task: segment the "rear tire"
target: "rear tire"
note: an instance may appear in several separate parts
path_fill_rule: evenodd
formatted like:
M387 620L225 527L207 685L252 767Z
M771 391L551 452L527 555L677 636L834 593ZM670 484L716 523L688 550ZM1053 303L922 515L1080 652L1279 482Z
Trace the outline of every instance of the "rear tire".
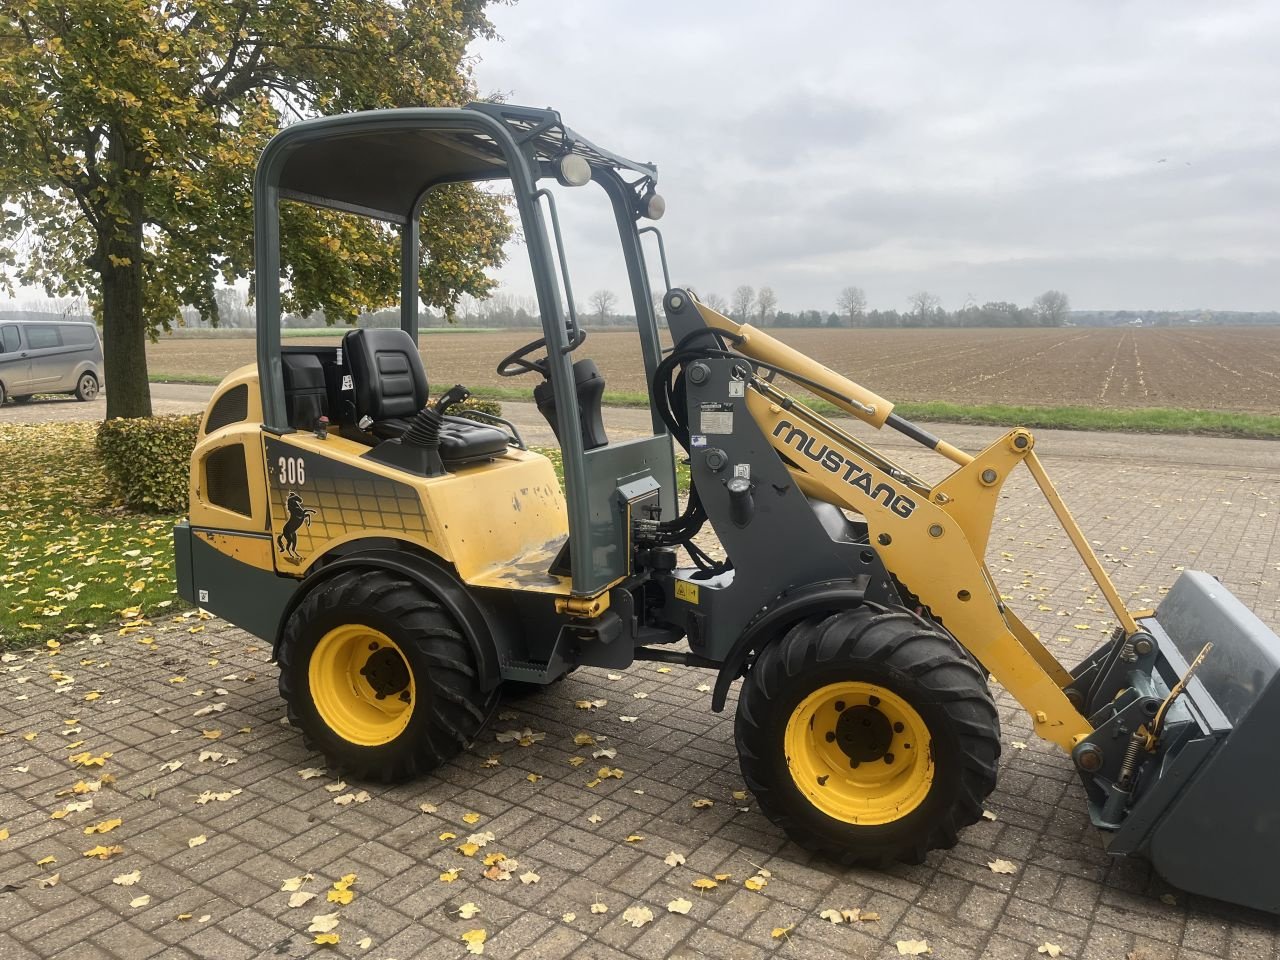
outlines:
M3 383L0 383L0 405L3 405L7 398L6 390Z
M867 606L800 622L760 654L743 684L734 727L741 769L763 812L799 845L843 864L885 865L895 860L919 864L930 849L954 846L959 829L981 818L983 800L995 786L1000 749L999 719L984 676L950 636L900 607Z
M97 378L91 373L83 373L77 382L77 386L75 392L76 399L82 402L91 402L97 398L99 391L99 383Z
M498 690L483 691L480 686L480 671L463 626L432 596L416 583L383 571L353 571L342 572L309 593L290 617L279 648L280 688L292 724L302 730L306 744L322 752L331 767L356 779L401 782L435 769L468 747L484 726L497 703Z

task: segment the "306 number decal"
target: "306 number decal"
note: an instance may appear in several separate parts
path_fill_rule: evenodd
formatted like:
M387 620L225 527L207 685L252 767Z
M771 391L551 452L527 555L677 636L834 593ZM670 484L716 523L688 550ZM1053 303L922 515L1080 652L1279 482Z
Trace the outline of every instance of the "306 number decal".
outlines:
M295 486L305 484L305 464L302 457L278 457L278 483L282 486Z

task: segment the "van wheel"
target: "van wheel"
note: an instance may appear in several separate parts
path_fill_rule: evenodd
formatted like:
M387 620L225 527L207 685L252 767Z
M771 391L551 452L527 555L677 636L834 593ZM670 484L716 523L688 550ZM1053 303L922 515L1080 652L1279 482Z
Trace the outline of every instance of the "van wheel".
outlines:
M320 750L334 769L360 779L400 782L434 769L464 750L480 732L498 703L498 689L484 691L480 685L480 671L463 625L418 584L386 572L351 570L310 591L289 619L278 653L280 669L279 689L292 724L301 729L308 744Z
M85 373L80 377L75 391L75 395L78 400L84 402L90 402L97 398L99 391L99 383L96 377L90 373Z
M7 398L7 394L3 383L0 383L0 406L4 403Z

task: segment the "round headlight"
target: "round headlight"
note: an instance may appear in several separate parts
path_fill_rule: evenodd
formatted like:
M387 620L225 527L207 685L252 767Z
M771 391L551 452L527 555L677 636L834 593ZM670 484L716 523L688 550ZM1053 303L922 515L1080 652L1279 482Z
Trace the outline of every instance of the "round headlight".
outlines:
M641 215L648 219L655 220L661 219L665 212L665 201L663 197L655 192L651 192L641 200Z
M591 181L591 168L587 160L578 155L570 153L557 157L553 163L556 179L562 186L571 187L580 187Z

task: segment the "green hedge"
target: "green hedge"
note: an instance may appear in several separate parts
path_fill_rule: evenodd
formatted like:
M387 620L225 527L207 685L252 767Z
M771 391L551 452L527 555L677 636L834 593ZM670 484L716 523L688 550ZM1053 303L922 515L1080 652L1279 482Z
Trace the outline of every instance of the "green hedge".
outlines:
M188 482L191 458L201 418L197 415L106 420L98 430L97 445L105 466L108 484L113 497L131 508L160 513L184 512L188 504Z

